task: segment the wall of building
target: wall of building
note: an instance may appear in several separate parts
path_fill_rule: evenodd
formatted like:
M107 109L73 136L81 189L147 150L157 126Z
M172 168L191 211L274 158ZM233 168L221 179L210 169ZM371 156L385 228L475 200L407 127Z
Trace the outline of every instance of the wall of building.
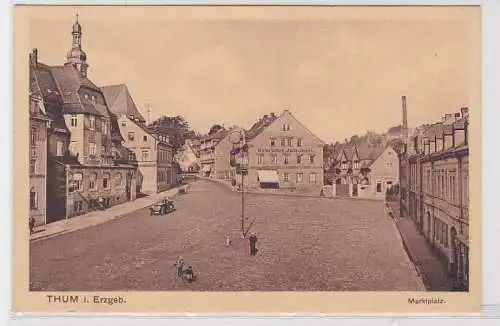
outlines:
M258 173L259 170L274 170L278 172L280 189L303 192L310 192L319 193L323 185L324 180L323 175L324 171L323 166L323 142L316 137L304 126L289 113L284 112L278 119L257 136L249 142L248 158L249 162L249 171L247 181L247 186L251 188L259 188ZM297 156L302 156L299 164L297 160ZM302 182L297 176L302 174ZM310 178L311 174L315 175L314 179ZM284 162L287 156L288 163ZM312 155L313 161L309 160ZM274 145L271 144L274 139Z
M230 140L230 136L226 136L219 141L215 147L214 156L214 177L217 179L221 179L228 180L231 178L230 155L233 145Z
M124 138L123 146L133 152L138 163L137 191L145 193L157 193L159 188L158 183L157 146L157 142L152 135L148 133L134 122L123 115L118 118L118 123L122 137ZM145 156L147 152L147 157Z
M397 154L392 147L387 147L381 155L371 164L370 169L370 179L372 187L372 194L376 196L385 197L386 191L395 185L399 183L399 159Z
M65 166L54 162L53 160L49 158L47 173L47 223L53 222L59 220L64 219L66 215L66 170Z
M30 119L30 142L29 165L30 163L29 180L30 212L29 217L35 219L35 226L46 224L46 209L47 205L46 200L46 195L47 155L47 127L45 121Z

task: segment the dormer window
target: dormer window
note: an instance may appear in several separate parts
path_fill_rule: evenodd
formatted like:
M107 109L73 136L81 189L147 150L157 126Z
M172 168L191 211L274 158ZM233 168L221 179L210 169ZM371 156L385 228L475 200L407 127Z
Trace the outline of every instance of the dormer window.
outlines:
M91 98L91 99L94 104L96 103L96 98L93 94Z
M89 95L85 93L84 96L84 97L87 101L89 97Z

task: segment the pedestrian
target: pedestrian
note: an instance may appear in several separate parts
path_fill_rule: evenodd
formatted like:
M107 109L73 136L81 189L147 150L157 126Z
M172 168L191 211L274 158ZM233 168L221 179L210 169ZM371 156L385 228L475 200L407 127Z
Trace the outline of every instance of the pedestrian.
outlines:
M178 277L181 277L183 272L184 265L184 261L182 256L179 256L177 259L176 263L173 265L177 267L177 273Z
M322 188L320 192L320 197L323 197L324 195L324 189Z
M232 242L229 234L226 235L225 246L227 246L227 247L231 245L231 241Z
M256 244L258 240L256 235L254 234L256 233L251 233L250 238L249 236L250 248L250 252L251 256L255 256L257 252Z
M182 278L189 283L193 283L192 282L194 279L194 274L192 266L188 266L188 267L183 273L184 277Z

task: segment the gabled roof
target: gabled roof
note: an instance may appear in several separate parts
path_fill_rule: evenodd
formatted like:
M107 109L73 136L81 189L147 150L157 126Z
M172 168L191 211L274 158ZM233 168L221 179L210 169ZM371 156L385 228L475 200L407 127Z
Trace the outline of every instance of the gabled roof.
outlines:
M134 102L126 85L124 84L117 85L113 85L100 87L103 93L106 101L111 112L118 116L125 115L132 120L137 119L142 123L146 122L146 121L137 108Z
M55 131L68 133L69 131L62 116L62 109L63 101L60 93L53 76L49 67L43 64L39 63L35 66L30 66L30 73L31 77L30 86L30 92L41 97L44 105L46 117L51 120L51 126Z
M102 116L104 111L102 105L94 104L90 102L82 102L79 91L81 87L85 87L101 93L100 89L87 78L83 75L72 65L65 65L63 66L55 66L49 67L52 73L59 90L60 90L63 101L63 113L87 113Z

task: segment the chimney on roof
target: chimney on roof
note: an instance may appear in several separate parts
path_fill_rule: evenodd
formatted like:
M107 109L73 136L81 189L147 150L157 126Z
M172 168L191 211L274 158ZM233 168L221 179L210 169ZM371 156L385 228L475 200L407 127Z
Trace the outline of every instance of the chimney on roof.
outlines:
M445 119L447 120L451 118L452 118L452 114L445 114Z
M406 96L402 96L402 119L403 117L402 132L403 142L407 147L408 139L408 128L407 115L407 111Z
M468 107L462 107L461 109L461 113L462 117L466 117L470 114L469 113Z
M461 113L456 113L454 114L455 120L456 120L460 118L461 117Z
M30 65L34 67L38 66L37 65L38 60L37 57L37 48L35 48L31 51L33 52L29 54Z

